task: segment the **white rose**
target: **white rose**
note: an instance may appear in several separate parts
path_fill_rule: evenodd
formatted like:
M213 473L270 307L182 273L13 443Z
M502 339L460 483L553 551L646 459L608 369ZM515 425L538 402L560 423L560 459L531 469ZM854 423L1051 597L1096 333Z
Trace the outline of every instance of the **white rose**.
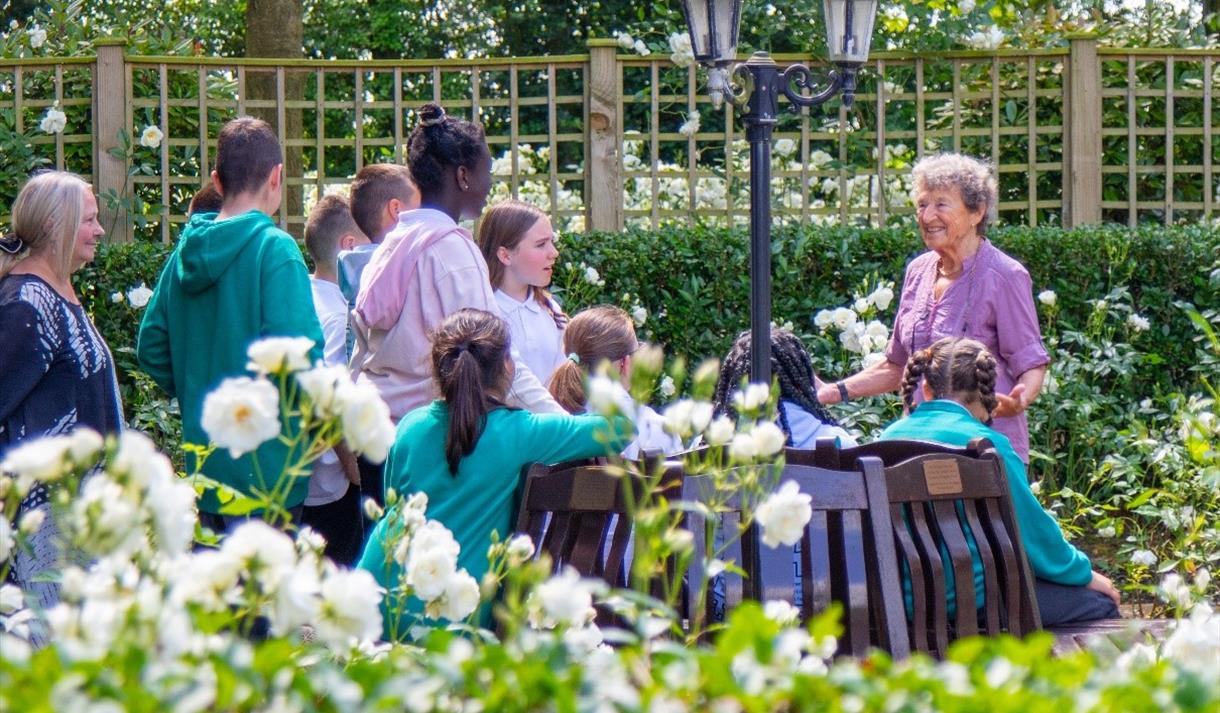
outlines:
M699 111L693 111L688 114L686 119L682 125L678 128L678 133L685 137L692 137L701 129L701 119Z
M1137 332L1144 332L1150 329L1150 321L1138 314L1133 313L1128 316L1126 321L1129 327L1130 327Z
M119 304L123 303L125 300L124 294L120 291L116 291L111 294L110 298L112 303Z
M692 45L689 33L671 33L668 38L671 53L670 57L672 62L679 67L685 67L694 63L694 58Z
M648 311L643 305L635 305L630 312L634 323L637 328L641 327L646 323L648 316Z
M669 405L663 412L664 429L668 432L684 438L692 433L691 415L695 404L691 399L682 399Z
M886 359L885 353L879 351L870 353L864 356L861 363L863 368L870 368L880 363Z
M531 623L537 628L548 628L559 625L571 627L580 627L591 621L595 614L592 604L592 596L590 584L582 580L576 570L566 565L561 573L552 577L537 587L530 596L533 606L531 612Z
M6 562L14 551L15 541L14 531L10 522L4 514L0 512L0 563Z
M781 544L788 546L795 545L800 539L806 526L812 517L811 496L800 492L796 482L789 480L759 505L754 516L763 530L763 543L770 547L775 547Z
M166 479L153 480L148 491L147 503L153 510L155 528L159 545L161 550L172 555L182 554L187 550L193 540L197 518L196 505L196 493L190 484L172 475Z
M690 411L690 425L692 434L702 432L707 429L712 418L714 410L714 406L709 402L699 401L701 402L695 402Z
M28 441L8 451L0 465L0 472L12 473L18 477L18 494L24 496L33 482L51 482L59 479L64 473L69 442L65 437L44 437Z
M155 125L147 125L141 134L139 142L142 146L149 148L155 148L159 147L164 137L162 131Z
M838 329L843 330L850 328L856 323L858 318L857 313L853 310L845 307L841 307L835 309L832 313L832 318L835 325Z
M632 48L638 55L647 56L651 54L650 48L641 40L637 39L634 43Z
M27 536L31 536L39 530L45 521L47 510L43 508L26 510L20 519L18 525L18 531Z
M478 584L470 574L463 570L450 575L444 585L444 603L440 610L440 616L450 621L461 621L470 616L476 609L480 602L480 592Z
M518 534L511 538L506 545L506 550L507 556L510 562L521 563L529 560L535 554L535 546L530 536L526 534Z
M764 605L764 615L783 626L793 625L799 622L800 610L790 603L782 600L767 600Z
M1211 581L1211 576L1209 570L1206 568L1199 568L1194 575L1194 583L1195 587L1200 593L1204 593Z
M776 154L782 157L787 157L793 155L796 151L796 145L795 141L789 138L782 138L775 141L774 146L774 150Z
M316 564L312 562L298 564L288 573L277 592L270 611L270 622L274 631L280 634L286 634L306 623L310 623L316 618L320 603L320 590L321 584Z
M47 38L47 34L46 30L38 26L36 26L28 31L29 43L32 49L39 49L45 42Z
M668 398L673 396L676 391L675 383L672 377L666 374L661 380L658 389L659 395L663 398Z
M1131 554L1131 560L1133 564L1140 565L1147 567L1152 567L1157 564L1158 559L1154 553L1149 550L1143 549L1139 549Z
M729 442L734 436L735 430L735 426L732 420L728 417L722 415L710 423L704 433L705 438L709 445L714 446L722 445Z
M44 133L53 134L59 134L63 132L66 127L66 114L58 108L58 101L53 106L49 108L40 123L40 128Z
M132 306L138 308L142 308L146 306L154 292L146 286L142 281L137 287L131 289L127 294L127 299Z
M223 539L221 549L222 553L249 569L253 581L257 581L264 591L274 591L291 572L297 563L296 551L293 541L285 534L259 519L250 519L240 524Z
M317 418L327 419L340 414L339 403L336 397L337 389L340 384L351 383L350 373L345 365L330 365L320 362L312 368L296 372L295 377L299 386L308 398L314 414Z
M335 395L342 420L345 441L352 450L363 455L372 462L379 463L384 461L395 438L396 430L388 408L374 385L367 382L354 383L349 381L339 385Z
M887 326L883 323L877 320L872 320L867 325L865 329L865 334L872 338L876 342L878 341L884 343L889 339L889 331Z
M869 296L869 301L879 310L884 311L889 308L889 303L894 302L894 290L886 286L881 286L874 290Z
M1116 534L1116 528L1112 526L1108 526L1098 529L1098 536L1105 538L1113 538Z
M1055 292L1051 290L1044 290L1037 295L1037 299L1043 304L1047 306L1052 306L1056 304L1057 296Z
M976 5L975 0L959 0L958 7L960 11L963 15L968 14L974 10Z
M268 337L252 343L247 350L249 361L247 369L262 374L276 374L282 371L297 371L310 368L309 352L314 346L314 341L306 337Z
M748 385L744 391L738 391L734 393L733 398L735 408L739 411L756 411L764 406L769 402L770 396L770 388L767 384L757 383L753 383Z
M772 422L759 422L751 431L750 435L754 442L754 448L758 457L767 458L782 451L787 442L787 436L779 426Z
M380 608L382 590L370 573L362 569L339 569L330 565L321 586L321 603L315 629L320 640L334 647L350 644L353 639L360 641L374 640L382 634L382 620Z
M201 424L210 439L219 447L228 449L233 459L254 450L263 443L280 436L279 390L263 378L235 377L224 380L217 389L208 394L203 404Z
M591 284L598 285L601 281L600 275L594 267L588 266L584 270L584 279Z
M618 44L622 49L630 51L634 49L635 40L631 35L625 32L617 32L614 36Z
M814 321L815 326L824 331L828 327L834 322L833 316L833 312L824 308L815 314Z
M751 435L747 433L739 433L733 436L729 446L729 450L730 458L739 462L747 462L752 460L757 454L757 445Z
M411 587L415 596L426 602L430 602L445 594L448 578L456 572L456 562L453 556L441 549L431 549L417 553L413 552L409 559L405 582Z
M853 303L853 308L857 313L862 314L871 308L872 304L870 298L866 296L856 299Z
M608 415L617 414L633 418L636 409L635 405L629 394L620 382L601 375L590 377L587 387L587 398L589 407L592 412Z
M7 615L20 609L24 606L24 593L20 588L12 584L5 583L0 588L0 614Z
M78 427L67 436L66 445L66 453L75 464L88 466L95 464L104 445L104 439L100 434L88 427Z

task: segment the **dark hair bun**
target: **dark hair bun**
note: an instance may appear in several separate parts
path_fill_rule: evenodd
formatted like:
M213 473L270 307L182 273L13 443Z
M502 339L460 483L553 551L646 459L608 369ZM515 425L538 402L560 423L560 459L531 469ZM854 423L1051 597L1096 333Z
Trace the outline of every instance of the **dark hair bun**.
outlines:
M420 125L425 128L434 126L443 123L447 117L445 110L438 104L430 102L424 105L419 109Z

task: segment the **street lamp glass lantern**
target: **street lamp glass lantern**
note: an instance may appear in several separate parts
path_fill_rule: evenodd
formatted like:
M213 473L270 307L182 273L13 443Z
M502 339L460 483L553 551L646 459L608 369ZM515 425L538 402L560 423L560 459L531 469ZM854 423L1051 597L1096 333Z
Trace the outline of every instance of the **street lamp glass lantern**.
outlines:
M696 60L702 64L715 66L730 63L735 61L742 0L684 0L684 7L691 39L692 50Z
M824 0L824 12L830 61L839 65L859 65L867 61L877 8L877 0Z

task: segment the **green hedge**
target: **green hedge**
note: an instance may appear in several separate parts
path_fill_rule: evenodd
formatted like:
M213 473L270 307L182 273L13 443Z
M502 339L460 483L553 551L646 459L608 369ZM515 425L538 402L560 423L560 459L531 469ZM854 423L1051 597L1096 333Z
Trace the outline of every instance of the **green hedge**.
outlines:
M1212 276L1220 249L1220 230L1199 228L1093 228L1074 230L1014 227L995 231L994 243L1029 268L1036 293L1049 288L1058 294L1060 326L1082 329L1093 309L1090 302L1126 285L1139 312L1151 320L1154 340L1162 343L1165 366L1155 376L1172 380L1185 378L1195 359L1195 331L1175 301L1189 301L1201 310L1220 309L1220 290ZM564 236L560 259L570 265L585 263L598 269L606 284L581 300L620 302L623 292L632 292L653 316L664 308L666 316L648 321L645 328L651 338L666 345L668 351L696 357L723 355L735 334L749 326L748 236L744 230L693 228L663 228L658 230ZM799 331L814 332L812 317L819 309L849 304L852 292L871 276L892 280L899 291L905 264L925 249L914 229L869 230L798 227L777 230L772 243L774 257L773 310L775 322L791 321Z
M748 237L745 231L695 227L565 235L561 242L561 260L569 269L557 271L556 287L571 312L596 302L623 303L624 292L650 311L643 333L672 352L699 358L724 354L736 333L748 326L749 302ZM1183 384L1194 364L1196 332L1176 301L1190 302L1202 310L1220 310L1220 292L1214 275L1220 250L1220 230L1196 227L1127 229L1112 227L1073 230L1015 227L996 231L993 242L1028 267L1036 290L1052 289L1058 294L1060 325L1082 329L1092 311L1090 302L1118 287L1127 287L1139 312L1151 321L1161 363L1148 376L1161 382ZM776 322L791 321L800 331L813 332L812 315L820 309L845 304L865 280L879 278L893 280L899 289L905 263L924 249L914 230L834 229L799 227L778 229L773 240L774 265L773 308ZM86 307L109 342L124 374L135 367L133 348L141 311L111 296L143 283L153 288L170 247L156 242L102 245L94 263L77 273L76 281ZM585 283L577 266L584 263L598 270L605 284L599 287Z

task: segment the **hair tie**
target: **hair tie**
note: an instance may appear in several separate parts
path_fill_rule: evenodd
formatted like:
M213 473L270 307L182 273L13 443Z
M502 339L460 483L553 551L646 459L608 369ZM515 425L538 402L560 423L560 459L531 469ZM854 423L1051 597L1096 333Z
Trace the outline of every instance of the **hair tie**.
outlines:
M420 122L422 126L427 127L434 126L442 123L446 120L447 115L443 107L438 105L437 108L439 113L435 116L430 118L421 117Z
M26 248L26 245L22 238L15 233L11 233L0 238L0 249L11 255L16 255Z
M567 354L566 359L578 365L582 362L579 356L575 351L571 353Z

